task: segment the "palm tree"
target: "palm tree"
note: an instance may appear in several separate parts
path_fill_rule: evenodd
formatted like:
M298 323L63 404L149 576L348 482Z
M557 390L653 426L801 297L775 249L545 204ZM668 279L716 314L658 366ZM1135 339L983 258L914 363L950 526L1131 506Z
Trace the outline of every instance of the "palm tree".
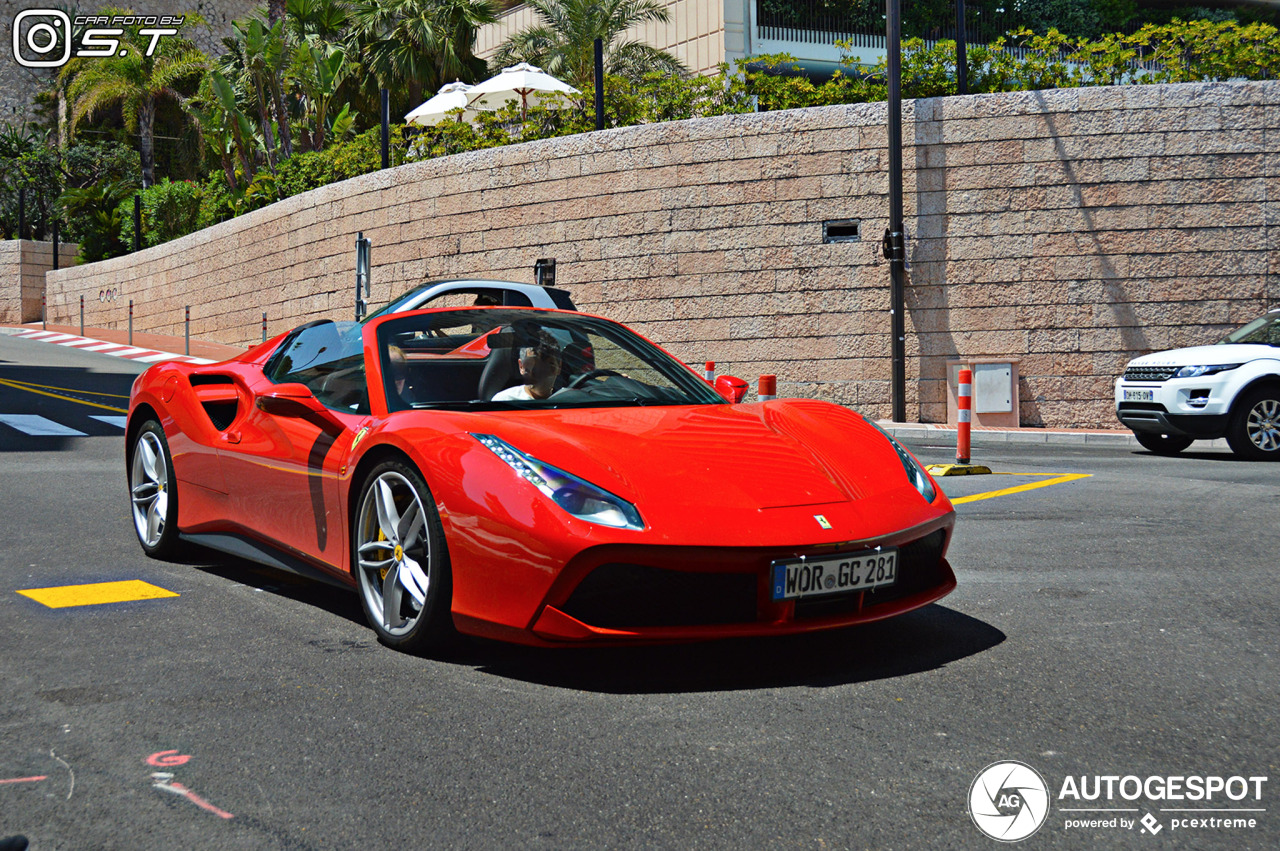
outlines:
M426 90L434 91L445 83L458 79L470 82L479 78L485 72L485 63L473 55L477 28L497 20L497 3L493 0L357 0L352 6L352 20L356 27L354 55L361 56L363 65L374 73L381 84L414 106L421 101Z
M492 63L500 68L521 61L527 62L585 91L593 88L595 38L602 38L604 45L606 73L635 79L648 71L659 71L672 75L685 75L689 72L674 55L640 41L619 41L623 33L635 25L652 22L665 23L670 19L666 9L654 0L528 0L542 24L516 34L503 44Z
M229 49L227 56L240 63L240 77L246 89L254 95L267 148L269 165L271 156L276 154L275 139L272 130L272 117L280 135L280 159L291 158L293 151L289 117L284 103L282 79L292 55L284 33L285 22L278 21L273 24L256 18L245 22L232 22L236 37L223 40Z
M173 36L160 38L152 55L145 55L152 37L139 35L136 27L125 27L117 53L110 57L74 58L60 69L59 83L66 86L70 104L69 131L71 136L84 120L93 118L108 108L120 107L128 130L139 133L143 187L150 187L155 181L154 123L158 101L166 99L181 103L185 97L179 86L185 82L196 81L208 65L208 57L190 41ZM101 15L124 15L123 10L105 9Z
M305 41L315 47L323 43L336 44L348 33L350 25L350 9L343 0L288 0L286 24L295 41L300 42Z

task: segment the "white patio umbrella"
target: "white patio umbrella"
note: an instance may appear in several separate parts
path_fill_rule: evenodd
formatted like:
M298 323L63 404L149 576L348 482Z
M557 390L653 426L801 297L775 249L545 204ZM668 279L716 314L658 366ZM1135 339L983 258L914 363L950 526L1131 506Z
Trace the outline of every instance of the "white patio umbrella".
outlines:
M468 119L474 116L474 110L468 108L469 94L473 87L467 83L455 82L444 85L438 93L408 113L405 117L407 123L425 126L435 125L449 117L458 110L464 110L458 116L458 120Z
M548 95L557 93L578 94L578 90L526 62L505 69L499 74L472 87L468 94L471 109L497 110L509 101L520 101L522 121L529 106L541 103Z

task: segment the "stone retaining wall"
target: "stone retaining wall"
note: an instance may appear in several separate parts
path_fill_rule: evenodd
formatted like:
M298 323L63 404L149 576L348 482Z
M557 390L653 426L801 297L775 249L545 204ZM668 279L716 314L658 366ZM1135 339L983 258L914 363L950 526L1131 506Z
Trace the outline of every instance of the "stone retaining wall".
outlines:
M41 299L45 295L46 273L52 269L52 243L26 240L0 240L0 296L0 324L17 324L39 321L41 317ZM76 262L77 244L63 244L59 246L60 266L71 267Z
M886 104L864 104L714 118L614 130L463 154L404 166L325 187L151 250L49 275L50 316L65 321L86 293L89 324L123 327L133 298L138 329L181 334L183 305L192 305L192 335L240 345L257 341L264 310L273 333L317 317L347 318L352 311L355 234L373 238L374 305L427 278L474 276L530 281L535 258L557 257L559 278L581 307L629 323L691 364L710 359L743 378L776 372L780 394L827 397L879 418L890 415L889 274L879 246L887 221ZM1112 426L1111 384L1127 359L1141 352L1217 340L1227 329L1280 302L1280 176L1280 82L1096 88L923 100L904 104L905 176L910 268L907 292L908 419L946 421L945 362L956 357L1019 357L1023 425ZM824 245L824 220L860 220L861 240ZM98 302L98 292L117 288L117 302Z

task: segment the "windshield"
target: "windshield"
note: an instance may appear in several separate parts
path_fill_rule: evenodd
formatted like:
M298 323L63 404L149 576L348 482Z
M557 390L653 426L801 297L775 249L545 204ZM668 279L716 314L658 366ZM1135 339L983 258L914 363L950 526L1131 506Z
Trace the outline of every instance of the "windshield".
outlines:
M1218 344L1259 344L1275 346L1280 346L1280 312L1273 311L1249 323L1229 335Z
M724 404L724 399L682 364L622 326L605 320L567 313L489 308L434 312L391 319L378 326L377 334L389 409L438 408L473 410L573 408L657 405Z

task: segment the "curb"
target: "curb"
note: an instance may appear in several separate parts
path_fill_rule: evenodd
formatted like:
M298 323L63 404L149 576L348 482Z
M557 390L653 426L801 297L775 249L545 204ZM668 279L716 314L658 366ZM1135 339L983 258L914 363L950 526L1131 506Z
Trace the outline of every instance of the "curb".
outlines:
M1021 445L1042 445L1108 447L1120 449L1142 449L1132 432L1022 428L1004 430L994 429L972 430L970 444L988 446ZM895 423L890 421L877 421L879 426L896 438L929 444L946 444L955 445L957 432L956 427L930 424ZM1229 449L1225 439L1220 438L1210 441L1198 441L1192 445L1199 449Z
M89 352L147 363L155 363L163 361L178 361L199 364L211 364L213 360L178 354L153 349L131 346L73 334L35 329L0 327L0 334L17 338L63 346Z

